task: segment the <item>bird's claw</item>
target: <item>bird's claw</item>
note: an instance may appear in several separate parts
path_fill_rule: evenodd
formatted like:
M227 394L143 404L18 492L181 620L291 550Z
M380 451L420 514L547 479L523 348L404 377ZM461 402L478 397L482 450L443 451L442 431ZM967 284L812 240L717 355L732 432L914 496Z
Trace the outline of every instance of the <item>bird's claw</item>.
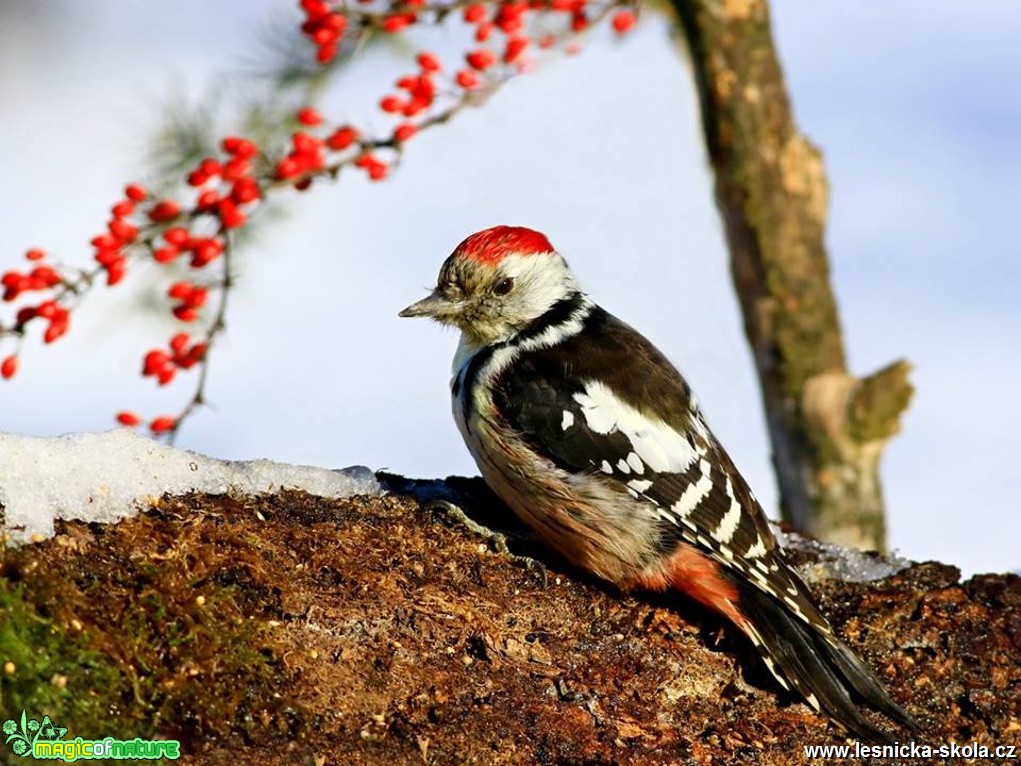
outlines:
M461 524L474 534L484 539L495 552L505 555L513 562L523 567L530 572L538 572L544 589L548 587L548 577L545 565L536 559L511 552L507 543L507 535L489 528L472 519L462 508L447 500L435 499L422 504L423 510L430 512L438 512L450 519Z

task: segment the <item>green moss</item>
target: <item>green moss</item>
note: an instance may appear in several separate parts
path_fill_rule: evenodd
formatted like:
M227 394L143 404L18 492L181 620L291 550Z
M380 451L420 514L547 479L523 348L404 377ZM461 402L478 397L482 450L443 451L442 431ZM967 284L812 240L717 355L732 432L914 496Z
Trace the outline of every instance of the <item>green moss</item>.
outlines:
M49 715L52 719L81 732L114 731L117 719L111 712L111 703L123 681L122 674L109 658L89 648L82 638L69 636L51 620L39 614L34 606L25 599L25 588L0 578L0 660L5 666L0 681L0 711L7 717L25 710L31 718Z
M265 614L250 609L252 601L264 604L273 600L257 585L197 576L193 568L218 570L227 563L241 571L220 538L191 542L188 556L154 559L150 548L158 537L147 519L111 529L108 547L93 550L94 556L67 556L51 543L6 552L4 568L13 579L0 577L0 664L12 662L14 673L0 673L0 713L16 715L24 709L31 718L48 715L75 736L124 738L162 736L179 739L184 743L221 736L227 721L232 735L245 735L252 726L286 719L283 727L291 731L303 717L297 710L282 711L277 692L286 680Z

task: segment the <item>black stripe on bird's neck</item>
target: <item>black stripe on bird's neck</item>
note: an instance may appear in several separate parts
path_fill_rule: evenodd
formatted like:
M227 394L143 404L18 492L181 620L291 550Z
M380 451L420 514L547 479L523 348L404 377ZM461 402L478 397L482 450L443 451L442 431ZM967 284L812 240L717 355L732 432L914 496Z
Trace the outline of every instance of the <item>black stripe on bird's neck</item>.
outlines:
M584 294L576 291L555 303L545 312L509 339L489 345L481 349L469 360L462 375L453 382L452 393L456 397L464 390L463 405L466 422L470 403L470 394L482 371L497 352L505 348L516 349L540 338L545 334L559 327L568 328L572 322L578 323L579 329L592 317L595 307Z
M518 346L541 336L552 328L570 323L572 320L583 321L590 311L583 310L589 303L586 297L581 292L575 291L554 303L548 310L535 319L507 341L498 345Z

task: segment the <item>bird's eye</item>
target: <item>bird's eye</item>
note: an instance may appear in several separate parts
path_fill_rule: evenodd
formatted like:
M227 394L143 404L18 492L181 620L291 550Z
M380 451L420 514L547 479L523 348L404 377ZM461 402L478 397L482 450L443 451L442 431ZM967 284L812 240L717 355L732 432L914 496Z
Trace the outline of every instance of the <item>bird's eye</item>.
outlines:
M494 294L498 296L503 296L508 294L514 287L514 280L510 276L497 283L493 290Z

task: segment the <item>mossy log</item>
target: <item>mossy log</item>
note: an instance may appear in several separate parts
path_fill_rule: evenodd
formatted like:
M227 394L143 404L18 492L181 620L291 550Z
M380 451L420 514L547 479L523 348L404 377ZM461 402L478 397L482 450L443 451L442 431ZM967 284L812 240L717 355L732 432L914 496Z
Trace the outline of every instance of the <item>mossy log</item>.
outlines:
M215 766L222 764L548 766L675 766L679 764L805 764L804 745L841 745L843 734L774 682L751 644L717 617L685 599L637 594L624 596L568 567L536 544L514 538L523 531L478 479L418 483L385 476L390 496L327 500L292 491L263 497L198 495L163 499L145 512L116 524L58 522L56 538L0 554L0 713L52 718L72 736L179 739L186 764ZM840 634L923 726L916 742L1021 746L1021 577L986 574L961 583L953 567L927 563L906 568L853 551L850 570L888 576L873 582L812 580L812 591ZM546 566L548 578L493 550L483 540L430 509L435 498L455 502L477 522L507 532L512 552L537 557ZM808 577L827 568L810 547L792 553ZM1 741L0 763L23 763Z

